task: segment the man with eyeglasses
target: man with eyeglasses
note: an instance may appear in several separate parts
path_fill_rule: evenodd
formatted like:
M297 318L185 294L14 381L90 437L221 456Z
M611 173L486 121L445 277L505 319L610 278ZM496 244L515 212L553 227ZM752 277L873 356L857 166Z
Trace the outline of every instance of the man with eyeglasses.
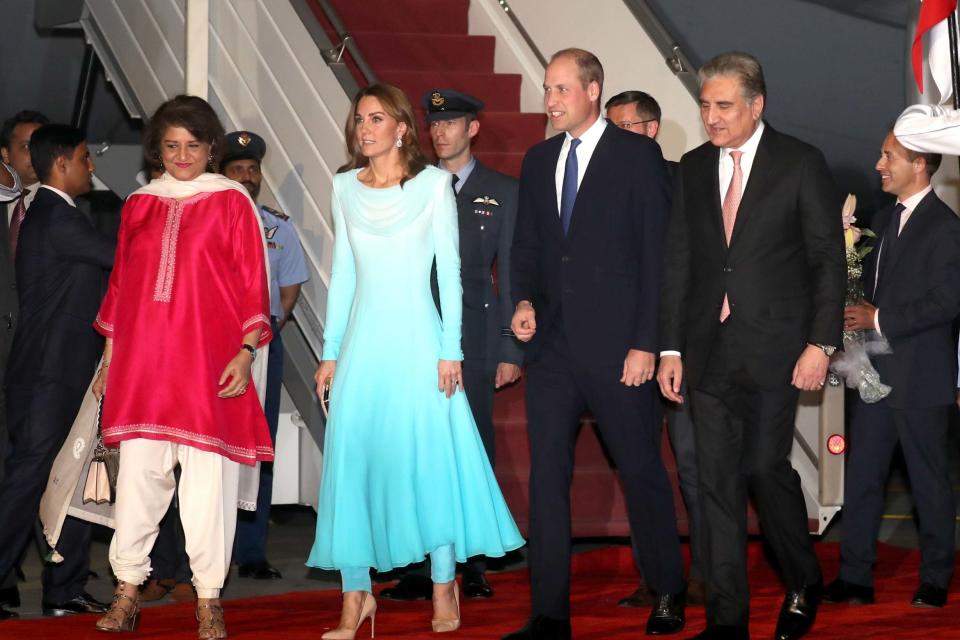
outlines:
M652 96L645 92L637 90L631 90L622 92L610 98L605 104L606 117L610 123L622 129L643 135L655 140L659 134L662 112L659 104ZM679 163L667 160L667 167L672 179Z
M701 560L703 556L703 540L700 522L700 506L694 432L694 427L688 405L665 402L669 438L675 455L680 487L687 513L691 553L690 569L687 587L687 604L704 604L704 584ZM639 90L629 90L611 97L605 104L606 117L610 123L622 129L654 139L658 136L662 113L659 104L651 95ZM618 604L625 607L646 607L653 603L655 596L642 579L634 593L620 600ZM673 179L678 162L666 161L669 174ZM637 554L636 541L634 541L634 554Z

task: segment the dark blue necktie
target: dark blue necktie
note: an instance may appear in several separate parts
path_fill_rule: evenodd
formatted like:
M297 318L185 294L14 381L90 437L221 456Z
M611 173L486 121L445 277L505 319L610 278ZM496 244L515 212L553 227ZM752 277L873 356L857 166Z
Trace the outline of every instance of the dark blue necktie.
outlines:
M900 224L902 215L905 210L905 206L901 203L897 203L892 214L882 239L879 261L874 288L875 293L879 282L884 271L890 263L895 249L900 231Z
M571 142L566 160L561 192L560 213L564 234L568 233L577 194L578 182L578 162L576 153L576 149L581 142L581 139L573 138Z

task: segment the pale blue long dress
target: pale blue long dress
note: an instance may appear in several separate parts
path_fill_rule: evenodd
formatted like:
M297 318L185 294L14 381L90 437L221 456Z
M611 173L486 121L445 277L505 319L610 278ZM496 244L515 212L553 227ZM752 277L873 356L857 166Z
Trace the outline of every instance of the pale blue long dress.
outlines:
M359 183L357 169L336 175L331 203L336 232L324 336L323 359L338 361L331 391L319 498L316 537L307 565L340 570L373 567L382 572L416 562L435 550L450 544L459 563L474 555L498 557L524 543L499 489L463 391L448 398L438 390L438 360L463 360L460 343L462 307L457 212L449 173L429 166L401 187L374 189ZM435 256L443 320L439 317L430 289L430 271Z

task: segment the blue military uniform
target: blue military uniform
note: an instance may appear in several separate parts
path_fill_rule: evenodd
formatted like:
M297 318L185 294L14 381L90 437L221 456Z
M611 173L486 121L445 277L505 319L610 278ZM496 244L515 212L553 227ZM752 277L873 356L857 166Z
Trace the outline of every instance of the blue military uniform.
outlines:
M305 283L309 278L303 251L296 232L287 215L263 204L258 209L262 220L270 265L270 293L271 325L273 333L268 356L264 409L272 439L275 443L279 417L283 369L283 346L279 323L285 320L280 294L281 288ZM267 564L265 554L267 525L272 498L273 464L261 464L261 470L257 509L255 513L242 512L238 515L234 559L241 567L241 577L249 566L262 575L254 573L253 577L280 577L279 573ZM220 165L222 171L233 161L247 159L261 161L266 151L265 141L258 135L248 131L238 131L227 134L224 155Z

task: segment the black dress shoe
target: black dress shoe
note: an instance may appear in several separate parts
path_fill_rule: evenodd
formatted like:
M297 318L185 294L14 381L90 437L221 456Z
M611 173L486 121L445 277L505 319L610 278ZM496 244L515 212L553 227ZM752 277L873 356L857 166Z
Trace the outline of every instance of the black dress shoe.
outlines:
M749 640L749 632L747 628L735 626L715 625L708 627L702 632L692 637L690 640Z
M244 578L250 578L260 580L281 579L282 575L278 570L266 561L252 563L240 564L238 570L239 577Z
M805 586L798 590L790 592L785 597L779 616L774 638L778 640L797 640L806 634L812 626L815 620L818 606L821 599L823 588L822 579L814 584Z
M636 590L630 595L623 598L618 601L618 606L636 608L644 608L656 605L657 601L656 594L651 591L646 583L641 580Z
M395 600L408 601L424 599L429 601L432 597L433 584L431 579L425 576L408 573L402 577L396 585L382 590L378 595L385 598Z
M487 581L483 573L465 572L462 579L462 587L465 598L492 598L495 593Z
M828 585L824 590L822 596L822 601L830 604L845 603L855 605L868 605L874 603L874 588L849 582L838 578Z
M659 596L646 624L646 635L664 635L677 633L683 629L685 621L685 592L674 594L667 594Z
M503 636L501 640L571 640L572 634L569 620L559 620L539 615L535 615L530 617L524 627L517 631Z
M918 608L941 608L946 605L947 595L947 589L936 586L930 583L924 582L918 588L914 594L911 603L912 606Z
M91 613L100 614L105 613L108 609L108 604L97 600L87 592L82 593L66 602L56 603L42 602L42 612L44 616L60 617L80 613Z
M18 612L11 611L7 609L0 605L0 621L9 619L18 618L19 616Z
M18 587L14 586L0 589L0 607L8 607L15 608L20 607L21 601Z

